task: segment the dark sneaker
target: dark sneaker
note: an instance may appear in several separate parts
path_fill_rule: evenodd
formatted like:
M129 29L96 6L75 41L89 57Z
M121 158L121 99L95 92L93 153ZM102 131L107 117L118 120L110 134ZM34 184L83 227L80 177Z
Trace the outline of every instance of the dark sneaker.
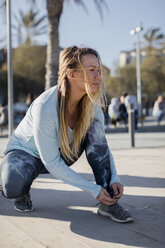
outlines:
M116 222L123 223L133 222L133 218L132 217L129 213L129 212L119 205L119 203L115 203L114 205L108 206L105 205L101 203L98 210L98 214L109 217L110 218L114 221Z
M32 202L30 198L30 193L28 193L20 197L15 199L14 204L15 211L16 210L20 212L29 212L33 210Z

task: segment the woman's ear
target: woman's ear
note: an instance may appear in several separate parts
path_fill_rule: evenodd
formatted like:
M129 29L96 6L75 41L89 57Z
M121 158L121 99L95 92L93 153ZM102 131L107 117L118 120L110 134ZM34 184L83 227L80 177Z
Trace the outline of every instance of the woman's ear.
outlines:
M71 69L67 69L66 74L68 78L69 79L73 79L74 77L73 70Z

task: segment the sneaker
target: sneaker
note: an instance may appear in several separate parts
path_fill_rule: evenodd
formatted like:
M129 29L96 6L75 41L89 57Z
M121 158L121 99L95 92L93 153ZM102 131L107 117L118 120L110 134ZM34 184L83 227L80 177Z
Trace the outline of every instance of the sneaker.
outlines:
M29 212L33 210L32 202L30 198L30 193L28 193L20 197L15 199L14 204L15 211L16 210L20 212Z
M129 212L119 205L119 203L115 203L114 205L107 206L101 203L98 210L98 214L109 217L112 220L116 222L123 223L133 222L133 218L132 217L129 213Z

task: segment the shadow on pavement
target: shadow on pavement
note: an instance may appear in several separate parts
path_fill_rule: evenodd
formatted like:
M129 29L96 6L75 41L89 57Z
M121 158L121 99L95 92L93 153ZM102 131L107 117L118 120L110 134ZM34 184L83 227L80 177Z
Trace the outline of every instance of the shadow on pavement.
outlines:
M133 187L139 187L156 188L165 188L165 179L163 178L144 177L137 176L123 175L119 175L122 183L124 186ZM42 174L41 176L36 179L37 183L51 183L53 182L51 181L41 181L40 178L49 178L54 179L50 174ZM82 177L88 180L88 181L95 182L94 175L89 173L79 173ZM63 183L61 182L57 182L55 179L54 182L53 183Z
M120 175L121 182L122 182L124 186L133 187L139 187L156 188L165 188L165 179L163 178L158 178L146 177L134 176L124 175Z
M96 214L96 201L87 193L83 191L69 191L40 188L32 188L31 194L35 210L34 212L24 214L16 212L13 208L13 200L9 200L0 195L0 214L4 216L28 217L35 218L39 225L40 218L70 222L70 230L74 233L92 239L105 242L109 242L127 245L128 246L147 247L149 248L154 247L164 247L165 238L163 233L164 231L163 227L164 223L163 216L165 213L164 204L165 206L165 198L152 196L125 195L120 201L124 207L128 208L135 218L135 222L131 224L119 224L112 221L105 217L100 216ZM128 186L155 187L160 187L162 184L162 179L158 180L156 178L132 177L127 175L123 175L122 178ZM144 184L143 180L147 180ZM52 181L52 189L54 183ZM129 185L127 182L129 178ZM39 181L39 177L36 185ZM22 226L23 224L23 218L22 220Z
M152 125L140 126L139 124L138 131L136 132L140 133L144 133L149 132L153 133L156 132L165 132L165 125L159 125L161 126L156 125ZM124 127L109 128L105 129L105 133L107 134L110 133L128 133L128 128L123 126Z
M41 189L32 189L32 197L35 209L35 211L30 213L22 214L15 211L11 200L7 200L0 196L0 214L9 216L37 218L43 218L70 222L70 230L74 233L92 239L100 241L109 242L128 245L128 246L147 247L149 248L154 247L159 247L158 245L163 245L163 231L161 227L159 231L161 216L155 216L151 213L153 202L156 204L154 206L158 212L161 205L163 208L164 200L162 197L130 196L125 196L124 202L143 202L144 200L148 203L147 207L133 208L132 209L133 215L135 219L135 223L123 225L113 222L107 218L97 215L92 211L80 209L83 206L89 208L93 207L93 204L85 192L65 191ZM154 229L160 235L156 238L153 234ZM79 209L72 209L72 207L79 207ZM151 231L151 222L153 226ZM151 206L148 204L152 202Z

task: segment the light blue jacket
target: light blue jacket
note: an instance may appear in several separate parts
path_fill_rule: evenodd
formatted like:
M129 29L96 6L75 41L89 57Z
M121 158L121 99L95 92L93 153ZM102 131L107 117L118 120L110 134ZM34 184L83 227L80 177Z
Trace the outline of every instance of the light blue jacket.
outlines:
M9 151L15 149L21 149L34 156L41 159L46 168L50 173L52 175L64 181L64 182L80 188L91 193L96 199L99 194L102 187L93 183L89 181L82 177L77 173L65 164L65 163L60 156L59 148L60 146L60 128L58 110L58 86L54 86L40 95L31 105L28 110L24 118L17 127L8 143L5 154ZM112 176L110 184L121 181L117 175L115 166L113 158L110 151L110 156L111 172ZM98 120L104 126L104 119L102 111L97 107L95 107L95 114L94 118ZM72 135L72 130L68 127L69 143L71 143L73 138Z

